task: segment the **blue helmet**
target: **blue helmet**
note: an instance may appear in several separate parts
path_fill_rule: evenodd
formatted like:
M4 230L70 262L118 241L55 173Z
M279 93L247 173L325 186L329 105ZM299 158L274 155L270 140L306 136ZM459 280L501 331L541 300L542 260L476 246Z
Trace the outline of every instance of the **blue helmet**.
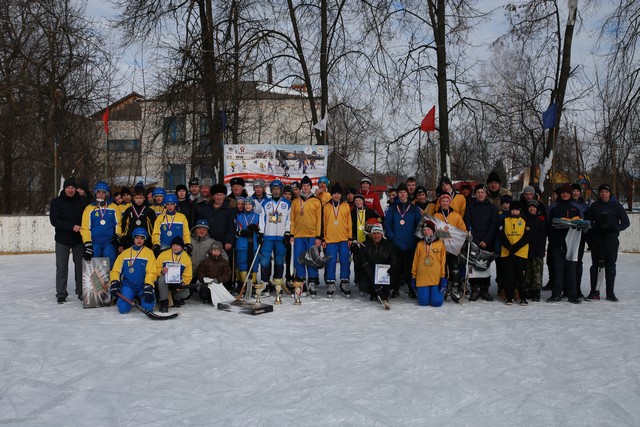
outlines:
M145 240L148 239L148 234L145 228L139 227L137 228L135 228L132 232L132 237L134 238L137 236L141 236L145 238Z
M96 193L99 191L104 191L107 193L111 192L110 191L108 184L104 181L99 181L95 184L94 189L94 193Z
M161 187L158 187L154 189L152 193L153 197L160 196L165 197L166 195L166 191L165 189Z
M276 187L280 187L282 189L284 187L283 183L279 180L275 179L277 180L273 180L270 184L270 188Z
M327 185L327 187L330 183L329 178L325 176L320 176L322 177L318 178L318 183L323 183Z
M176 204L178 203L178 199L176 195L177 194L170 193L165 196L164 200L163 200L165 204L170 203Z

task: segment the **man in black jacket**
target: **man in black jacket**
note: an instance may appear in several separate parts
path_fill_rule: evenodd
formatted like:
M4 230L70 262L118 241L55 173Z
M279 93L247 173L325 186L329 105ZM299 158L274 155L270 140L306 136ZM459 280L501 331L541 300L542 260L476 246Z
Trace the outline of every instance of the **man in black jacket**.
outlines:
M374 283L375 273L375 264L386 264L390 265L390 270L397 268L398 264L397 252L394 244L384 237L383 228L381 224L375 224L371 230L371 238L366 240L365 244L351 244L351 250L354 255L354 266L359 278L358 286L361 291L371 294L370 300L374 301L378 295L382 303L387 307L390 290L390 284L379 286ZM391 274L392 270L387 273Z
M58 304L65 303L68 295L67 287L69 252L72 251L75 268L76 293L79 299L82 300L82 260L84 252L84 247L80 233L82 215L85 207L88 203L87 199L80 196L76 190L76 183L74 178L70 178L64 181L64 187L59 196L52 200L50 212L50 222L55 228L56 280L56 294Z
M605 268L606 300L617 302L618 298L614 295L614 288L616 272L616 265L619 243L619 233L630 226L629 218L622 205L611 197L610 186L602 183L599 187L599 199L591 205L587 212L587 217L593 221L590 239L592 266L590 267L591 291L587 299L600 299L600 293L597 287L598 268Z

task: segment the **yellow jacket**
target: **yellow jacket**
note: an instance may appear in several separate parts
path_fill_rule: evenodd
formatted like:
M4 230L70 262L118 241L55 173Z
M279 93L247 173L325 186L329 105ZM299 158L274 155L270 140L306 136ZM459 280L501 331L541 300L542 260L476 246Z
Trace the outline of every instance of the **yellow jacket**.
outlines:
M321 238L322 228L322 208L321 201L314 196L310 196L305 202L301 197L291 201L291 232L294 237L299 238Z
M156 218L152 235L152 241L153 245L160 245L167 248L174 237L178 236L182 237L185 244L191 244L191 236L187 219L185 215L179 212L175 212L173 215L169 215L166 211ZM168 231L171 231L171 236L168 236ZM171 216L173 216L173 221L171 221Z
M193 273L192 264L190 256L183 251L179 254L174 254L171 248L161 252L156 261L156 273L159 277L162 273L162 269L166 263L177 263L181 264L181 271L182 283L188 284L192 281Z
M499 233L503 233L506 238L512 246L522 239L527 231L527 225L525 219L521 217L506 217L504 219L503 226L500 227ZM517 257L528 259L529 244L527 243L514 253ZM500 257L509 257L509 250L503 246L501 246L501 250Z
M119 254L110 273L110 280L119 280L125 285L135 290L139 290L146 284L153 285L157 277L156 266L156 259L152 250L144 246L142 246L139 252L133 247L125 250Z
M337 218L334 209L333 200L323 205L323 240L327 243L334 243L352 240L352 222L351 211L348 203L343 202L338 205L337 214ZM338 224L335 224L336 220Z
M437 240L430 245L426 244L425 240L421 240L417 245L413 260L412 273L412 277L416 279L416 287L435 286L439 284L441 278L445 277L446 251L444 244L441 240ZM428 265L424 260L428 258Z
M440 210L433 216L455 227L464 231L467 231L466 225L461 215L456 211L454 210L449 212L448 216L446 218Z

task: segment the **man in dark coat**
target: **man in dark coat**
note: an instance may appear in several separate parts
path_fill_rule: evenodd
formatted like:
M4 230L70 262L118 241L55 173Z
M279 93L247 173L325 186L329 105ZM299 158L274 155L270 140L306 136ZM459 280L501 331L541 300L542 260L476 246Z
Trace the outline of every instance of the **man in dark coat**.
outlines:
M494 251L494 244L498 227L499 216L497 207L488 199L488 187L482 183L475 186L475 197L467 208L465 215L465 222L467 229L471 234L474 242L481 249L487 251ZM490 277L483 277L481 278L471 278L470 281L472 290L470 300L475 302L479 297L486 301L493 301L493 297L489 294L490 281Z
M617 302L618 298L614 295L614 288L616 273L616 265L619 243L619 233L630 226L629 218L622 205L611 197L610 186L602 183L599 187L599 199L591 205L587 212L587 217L593 221L590 236L590 241L592 264L590 268L591 284L591 291L587 299L600 299L600 294L597 288L597 277L599 268L605 268L606 294L606 300Z
M84 247L80 233L83 211L89 200L77 194L75 178L70 178L64 181L64 187L59 196L52 200L50 212L50 222L55 228L56 280L56 296L58 304L64 303L68 295L67 287L69 252L72 252L75 269L76 293L79 299L82 300L82 260L84 252Z

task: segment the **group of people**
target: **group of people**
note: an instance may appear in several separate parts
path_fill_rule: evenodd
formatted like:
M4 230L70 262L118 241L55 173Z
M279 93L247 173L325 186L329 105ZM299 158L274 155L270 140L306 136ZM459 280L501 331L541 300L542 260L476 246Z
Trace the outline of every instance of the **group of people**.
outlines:
M267 292L288 292L293 282L313 298L325 286L327 298L339 291L344 297L351 297L352 261L355 283L360 291L388 307L388 300L399 296L403 289L421 305L441 306L447 298L458 303L469 290L469 301L492 300L490 270L469 262L473 253L482 253L496 259L498 294L508 304L540 301L544 261L546 255L552 293L547 302L559 302L565 295L571 303L581 303L582 256L588 243L592 258L590 299L600 299L598 271L605 270L607 300L616 301L614 286L619 232L630 225L622 205L613 198L607 183L598 188L599 199L588 205L581 197L581 186L566 184L556 189L557 200L549 206L542 203L540 192L526 186L517 200L501 185L499 176L492 171L485 184L460 183L458 192L449 177L442 177L430 202L427 190L412 178L388 190L384 208L368 177L363 177L358 188L345 188L323 176L318 179L316 189L308 176L287 186L277 179L267 184L261 179L254 180L252 196L247 195L243 178L231 178L230 189L207 178L194 179L170 192L137 184L132 192L126 187L112 195L106 182L95 183L93 193L78 194L75 178L66 179L61 195L52 201L50 219L56 230L56 296L59 303L66 302L69 252L74 256L77 298L82 299L82 258L107 257L111 261L110 291L122 313L128 312L134 299L150 312L157 304L161 313L183 304L194 292L205 302L212 302L207 286L193 286L208 278L224 284L233 294L252 289L246 283L266 283ZM464 246L453 244L453 236L463 234ZM324 267L322 285L319 271Z

